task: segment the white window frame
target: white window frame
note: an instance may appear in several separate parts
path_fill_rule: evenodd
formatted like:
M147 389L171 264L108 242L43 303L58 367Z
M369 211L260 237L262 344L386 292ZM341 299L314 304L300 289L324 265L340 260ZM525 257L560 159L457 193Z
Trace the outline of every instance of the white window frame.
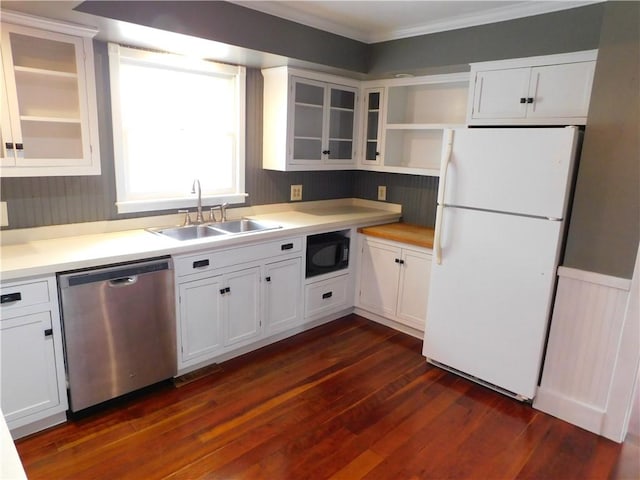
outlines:
M195 206L195 197L191 192L191 184L185 185L184 196L166 198L137 198L129 191L127 179L128 157L123 139L123 126L120 102L120 65L121 61L139 65L155 65L178 71L209 73L231 77L235 77L235 102L237 107L235 144L236 160L235 170L236 186L234 193L214 194L206 192L206 183L203 178L199 178L202 184L202 202L204 206L219 204L224 202L232 204L244 203L248 195L245 191L245 111L246 71L245 67L222 64L166 53L157 53L125 47L109 42L108 49L110 76L115 175L116 185L116 205L118 213L141 212L179 208L191 208ZM182 167L176 164L177 169Z

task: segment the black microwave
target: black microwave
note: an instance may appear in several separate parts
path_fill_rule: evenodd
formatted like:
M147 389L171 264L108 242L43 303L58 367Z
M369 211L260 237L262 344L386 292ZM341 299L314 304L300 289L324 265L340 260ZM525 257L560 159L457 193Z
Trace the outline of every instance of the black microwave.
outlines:
M307 236L306 264L306 278L311 277L347 268L349 257L349 238L339 232L332 232L328 233Z

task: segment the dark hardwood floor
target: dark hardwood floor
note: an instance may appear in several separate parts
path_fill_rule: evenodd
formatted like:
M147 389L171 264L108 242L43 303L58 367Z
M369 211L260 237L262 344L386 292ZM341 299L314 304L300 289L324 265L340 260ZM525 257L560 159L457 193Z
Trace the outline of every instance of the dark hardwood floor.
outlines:
M16 442L29 479L193 479L197 478L316 479L405 479L434 478L505 479L514 478L557 479L614 479L617 471L638 477L635 468L620 467L622 446L551 417L487 389L426 364L421 354L421 341L356 316L349 316L220 365L217 371L176 388L170 381L105 405L69 422Z

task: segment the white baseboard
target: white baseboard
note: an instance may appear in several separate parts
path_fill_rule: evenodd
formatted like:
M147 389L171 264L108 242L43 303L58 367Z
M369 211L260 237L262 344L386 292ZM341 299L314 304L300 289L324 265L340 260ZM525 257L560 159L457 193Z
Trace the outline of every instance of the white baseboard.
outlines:
M537 391L534 403L534 408L566 421L587 430L596 433L600 433L605 412L589 404L583 403L576 399L565 396L558 392L553 391L541 386Z
M424 332L421 331L400 323L381 316L358 307L354 307L354 313L377 323L387 326L391 328L402 332L422 340L424 337Z

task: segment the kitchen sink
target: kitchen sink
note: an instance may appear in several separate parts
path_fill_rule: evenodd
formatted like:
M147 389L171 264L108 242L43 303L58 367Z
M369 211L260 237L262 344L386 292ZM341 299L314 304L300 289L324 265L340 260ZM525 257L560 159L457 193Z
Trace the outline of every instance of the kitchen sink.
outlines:
M211 237L224 236L231 236L246 233L256 232L281 228L280 225L247 219L234 220L207 224L157 228L150 228L146 230L156 234L172 238L176 240L184 241Z
M160 235L166 236L181 241L212 237L228 235L226 231L217 230L207 225L188 225L190 226L158 228L151 228L147 231Z
M213 224L210 227L232 234L252 232L282 228L278 225L247 219L241 219L239 220L234 220Z

